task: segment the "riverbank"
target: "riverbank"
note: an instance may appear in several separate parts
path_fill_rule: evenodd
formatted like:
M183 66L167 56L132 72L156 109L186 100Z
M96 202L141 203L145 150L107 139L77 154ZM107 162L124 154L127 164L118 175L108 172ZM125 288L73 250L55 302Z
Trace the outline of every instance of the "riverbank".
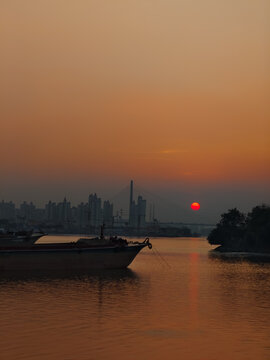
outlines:
M258 262L270 262L270 251L254 250L250 251L246 251L226 248L222 246L220 246L215 249L214 249L209 252L210 256L211 257L216 258L220 258L230 260L246 260Z
M249 248L251 249L245 248L230 247L222 245L220 246L219 246L213 250L212 250L213 252L222 253L239 253L256 254L270 255L270 249L268 248Z

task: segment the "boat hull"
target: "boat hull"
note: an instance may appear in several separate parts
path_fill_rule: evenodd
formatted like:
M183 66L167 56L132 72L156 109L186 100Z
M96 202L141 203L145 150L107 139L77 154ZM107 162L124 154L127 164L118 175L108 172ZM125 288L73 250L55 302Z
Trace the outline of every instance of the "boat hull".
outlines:
M37 271L44 270L48 271L55 270L61 270L65 271L76 270L105 269L116 269L125 268L129 266L136 256L147 244L136 244L136 245L117 247L91 248L48 248L36 245L31 248L19 249L4 249L0 250L0 272L7 271L12 271L33 270Z

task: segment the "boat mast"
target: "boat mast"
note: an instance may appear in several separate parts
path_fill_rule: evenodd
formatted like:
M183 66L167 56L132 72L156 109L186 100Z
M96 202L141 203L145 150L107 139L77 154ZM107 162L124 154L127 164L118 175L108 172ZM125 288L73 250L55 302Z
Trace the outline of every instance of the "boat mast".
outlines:
M133 180L131 180L130 185L130 195L129 210L129 223L131 226L132 218L132 214L133 198Z

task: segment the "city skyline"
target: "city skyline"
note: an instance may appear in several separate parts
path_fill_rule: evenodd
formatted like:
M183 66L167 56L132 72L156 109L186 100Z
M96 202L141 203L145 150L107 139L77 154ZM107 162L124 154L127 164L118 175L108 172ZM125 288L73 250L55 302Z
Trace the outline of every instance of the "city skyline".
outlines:
M121 234L127 236L183 236L188 237L199 234L206 235L212 230L214 224L191 223L179 222L163 222L155 216L156 212L155 204L151 203L147 206L147 201L140 194L135 201L134 183L131 179L129 186L129 203L128 210L124 209L114 210L114 204L108 200L103 200L95 193L91 193L86 202L82 202L76 206L65 198L61 201L57 203L50 200L45 204L44 208L37 208L33 202L29 202L23 201L17 208L12 201L6 202L3 199L0 203L0 231L13 231L16 229L23 229L27 230L35 228L43 232L60 234L65 233L73 234L80 233L96 234L104 230L111 235L116 234Z
M217 222L221 214L225 212L230 208L237 207L242 211L247 213L253 207L265 203L264 195L267 189L263 189L259 192L252 193L249 188L239 187L234 194L230 189L222 189L222 192L218 189L212 189L212 194L215 194L215 199L216 203L213 207L211 196L201 197L202 189L191 189L187 192L180 192L175 197L175 189L168 189L167 193L155 192L154 186L149 190L136 183L134 190L136 199L141 195L147 200L146 219L149 222L149 216L158 218L160 221L169 222L202 223L213 223ZM85 190L83 195L78 199L67 194L68 192L58 191L55 197L50 194L43 194L43 201L37 201L32 198L23 197L17 201L11 198L0 198L0 204L2 200L6 202L12 201L17 207L24 202L32 203L39 209L45 209L46 204L50 201L53 203L61 203L65 197L73 206L77 206L88 201L89 194L97 194L102 201L108 201L114 204L114 216L119 216L120 212L128 222L130 207L130 184L125 186L120 190L115 191L113 197L110 192L98 192L93 189L89 191ZM190 207L191 203L190 199L201 202L201 209L195 214ZM208 212L211 205L212 212ZM236 200L238 196L241 200ZM223 192L226 203L223 198Z
M42 225L54 224L57 228L58 224L70 231L72 222L76 224L73 230L77 229L81 231L87 228L97 229L102 225L112 227L116 224L122 223L122 225L127 225L132 228L145 228L146 224L146 201L139 194L137 204L133 198L133 180L130 181L130 192L129 196L130 200L128 214L126 218L121 215L126 214L126 210L120 209L114 211L114 204L108 200L103 200L95 193L89 194L87 201L79 203L77 206L68 201L66 197L60 202L54 202L49 199L43 208L39 208L32 202L23 201L17 208L11 200L7 202L3 200L0 203L0 222L8 224L14 222L21 223L25 226L36 223ZM149 218L150 223L157 220L153 218Z
M50 197L59 202L65 195L75 202L80 202L92 188L103 197L109 198L125 185L131 178L165 199L187 209L190 203L198 200L203 205L197 216L202 221L218 221L219 214L235 206L245 211L262 202L270 203L270 184L269 71L269 23L270 3L266 0L242 0L230 2L208 0L191 2L185 1L107 1L39 1L29 0L25 3L15 0L1 2L0 20L2 25L1 88L1 130L0 137L1 165L0 198L20 201L24 198L41 203ZM162 207L159 211L160 216L177 219L177 210L170 211ZM192 221L193 213L187 213L186 217Z

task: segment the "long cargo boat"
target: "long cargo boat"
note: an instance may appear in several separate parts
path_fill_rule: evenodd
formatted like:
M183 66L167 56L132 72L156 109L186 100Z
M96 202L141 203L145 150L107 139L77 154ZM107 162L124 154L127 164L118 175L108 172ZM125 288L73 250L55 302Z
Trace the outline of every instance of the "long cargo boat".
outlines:
M59 270L63 271L99 269L116 269L125 268L129 266L139 252L146 247L151 248L152 246L148 238L141 242L135 242L115 237L108 239L108 240L103 237L93 239L83 238L71 243L35 244L31 246L0 247L0 272L7 271L44 271Z

